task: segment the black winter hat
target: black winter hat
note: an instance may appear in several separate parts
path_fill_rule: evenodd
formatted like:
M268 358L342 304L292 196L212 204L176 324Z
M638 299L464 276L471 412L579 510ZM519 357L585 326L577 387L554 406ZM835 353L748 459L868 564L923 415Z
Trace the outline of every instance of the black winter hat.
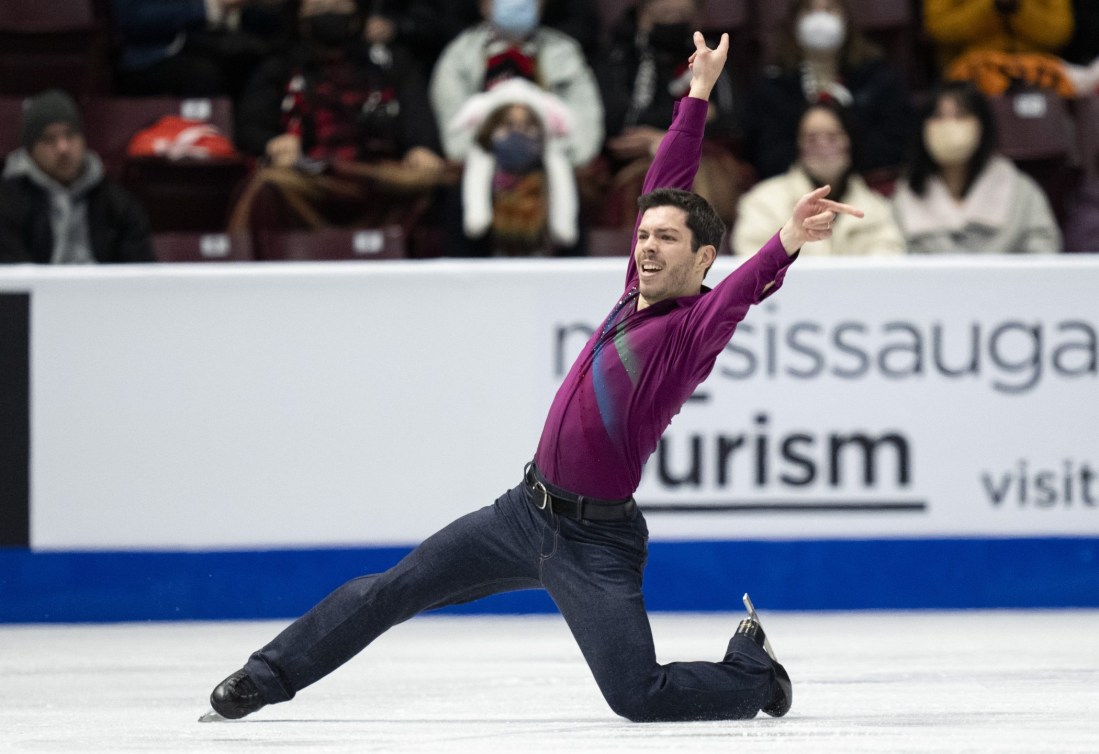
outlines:
M30 150L48 126L57 123L67 123L79 132L83 132L82 118L78 106L70 95L60 89L51 89L38 94L26 100L23 107L22 142L24 147Z

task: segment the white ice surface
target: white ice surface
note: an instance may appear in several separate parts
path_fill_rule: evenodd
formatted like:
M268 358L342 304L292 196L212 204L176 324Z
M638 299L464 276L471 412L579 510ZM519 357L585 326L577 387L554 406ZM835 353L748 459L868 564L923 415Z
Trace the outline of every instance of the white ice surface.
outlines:
M779 752L1099 752L1099 611L855 613L770 613L760 604L762 620L795 685L794 707L786 718L732 722L633 724L616 717L604 703L563 621L557 616L507 617L422 617L396 628L348 664L286 704L269 707L242 721L198 724L211 688L282 627L285 622L0 626L0 750L61 752L260 751L436 752ZM741 615L657 615L652 618L660 661L716 658Z

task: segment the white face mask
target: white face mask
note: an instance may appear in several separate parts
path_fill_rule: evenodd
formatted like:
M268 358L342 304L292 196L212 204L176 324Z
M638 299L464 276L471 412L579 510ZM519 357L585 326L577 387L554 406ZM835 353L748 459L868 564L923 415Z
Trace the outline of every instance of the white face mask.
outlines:
M980 142L980 123L974 116L960 119L929 119L924 126L924 142L931 157L941 166L954 166L966 164L975 152Z
M812 11L801 17L797 23L796 34L797 41L802 48L806 50L822 52L833 52L839 49L844 44L846 32L843 19L836 14L826 11Z

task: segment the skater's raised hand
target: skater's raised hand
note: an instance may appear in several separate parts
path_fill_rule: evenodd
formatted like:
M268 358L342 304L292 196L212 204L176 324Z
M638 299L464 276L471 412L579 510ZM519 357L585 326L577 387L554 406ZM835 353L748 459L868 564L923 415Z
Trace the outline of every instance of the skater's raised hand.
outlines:
M708 100L711 90L723 71L727 59L729 48L729 37L728 33L723 33L719 43L716 48L712 49L707 46L705 39L701 32L695 31L693 37L695 49L688 61L692 74L689 96L701 99Z

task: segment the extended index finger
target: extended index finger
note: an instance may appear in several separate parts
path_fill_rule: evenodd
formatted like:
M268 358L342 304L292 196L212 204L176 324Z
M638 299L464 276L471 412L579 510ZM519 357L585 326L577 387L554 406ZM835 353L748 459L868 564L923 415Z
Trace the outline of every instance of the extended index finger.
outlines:
M864 217L864 212L856 207L847 204L821 198L821 202L825 209L833 212L850 215L860 218Z

